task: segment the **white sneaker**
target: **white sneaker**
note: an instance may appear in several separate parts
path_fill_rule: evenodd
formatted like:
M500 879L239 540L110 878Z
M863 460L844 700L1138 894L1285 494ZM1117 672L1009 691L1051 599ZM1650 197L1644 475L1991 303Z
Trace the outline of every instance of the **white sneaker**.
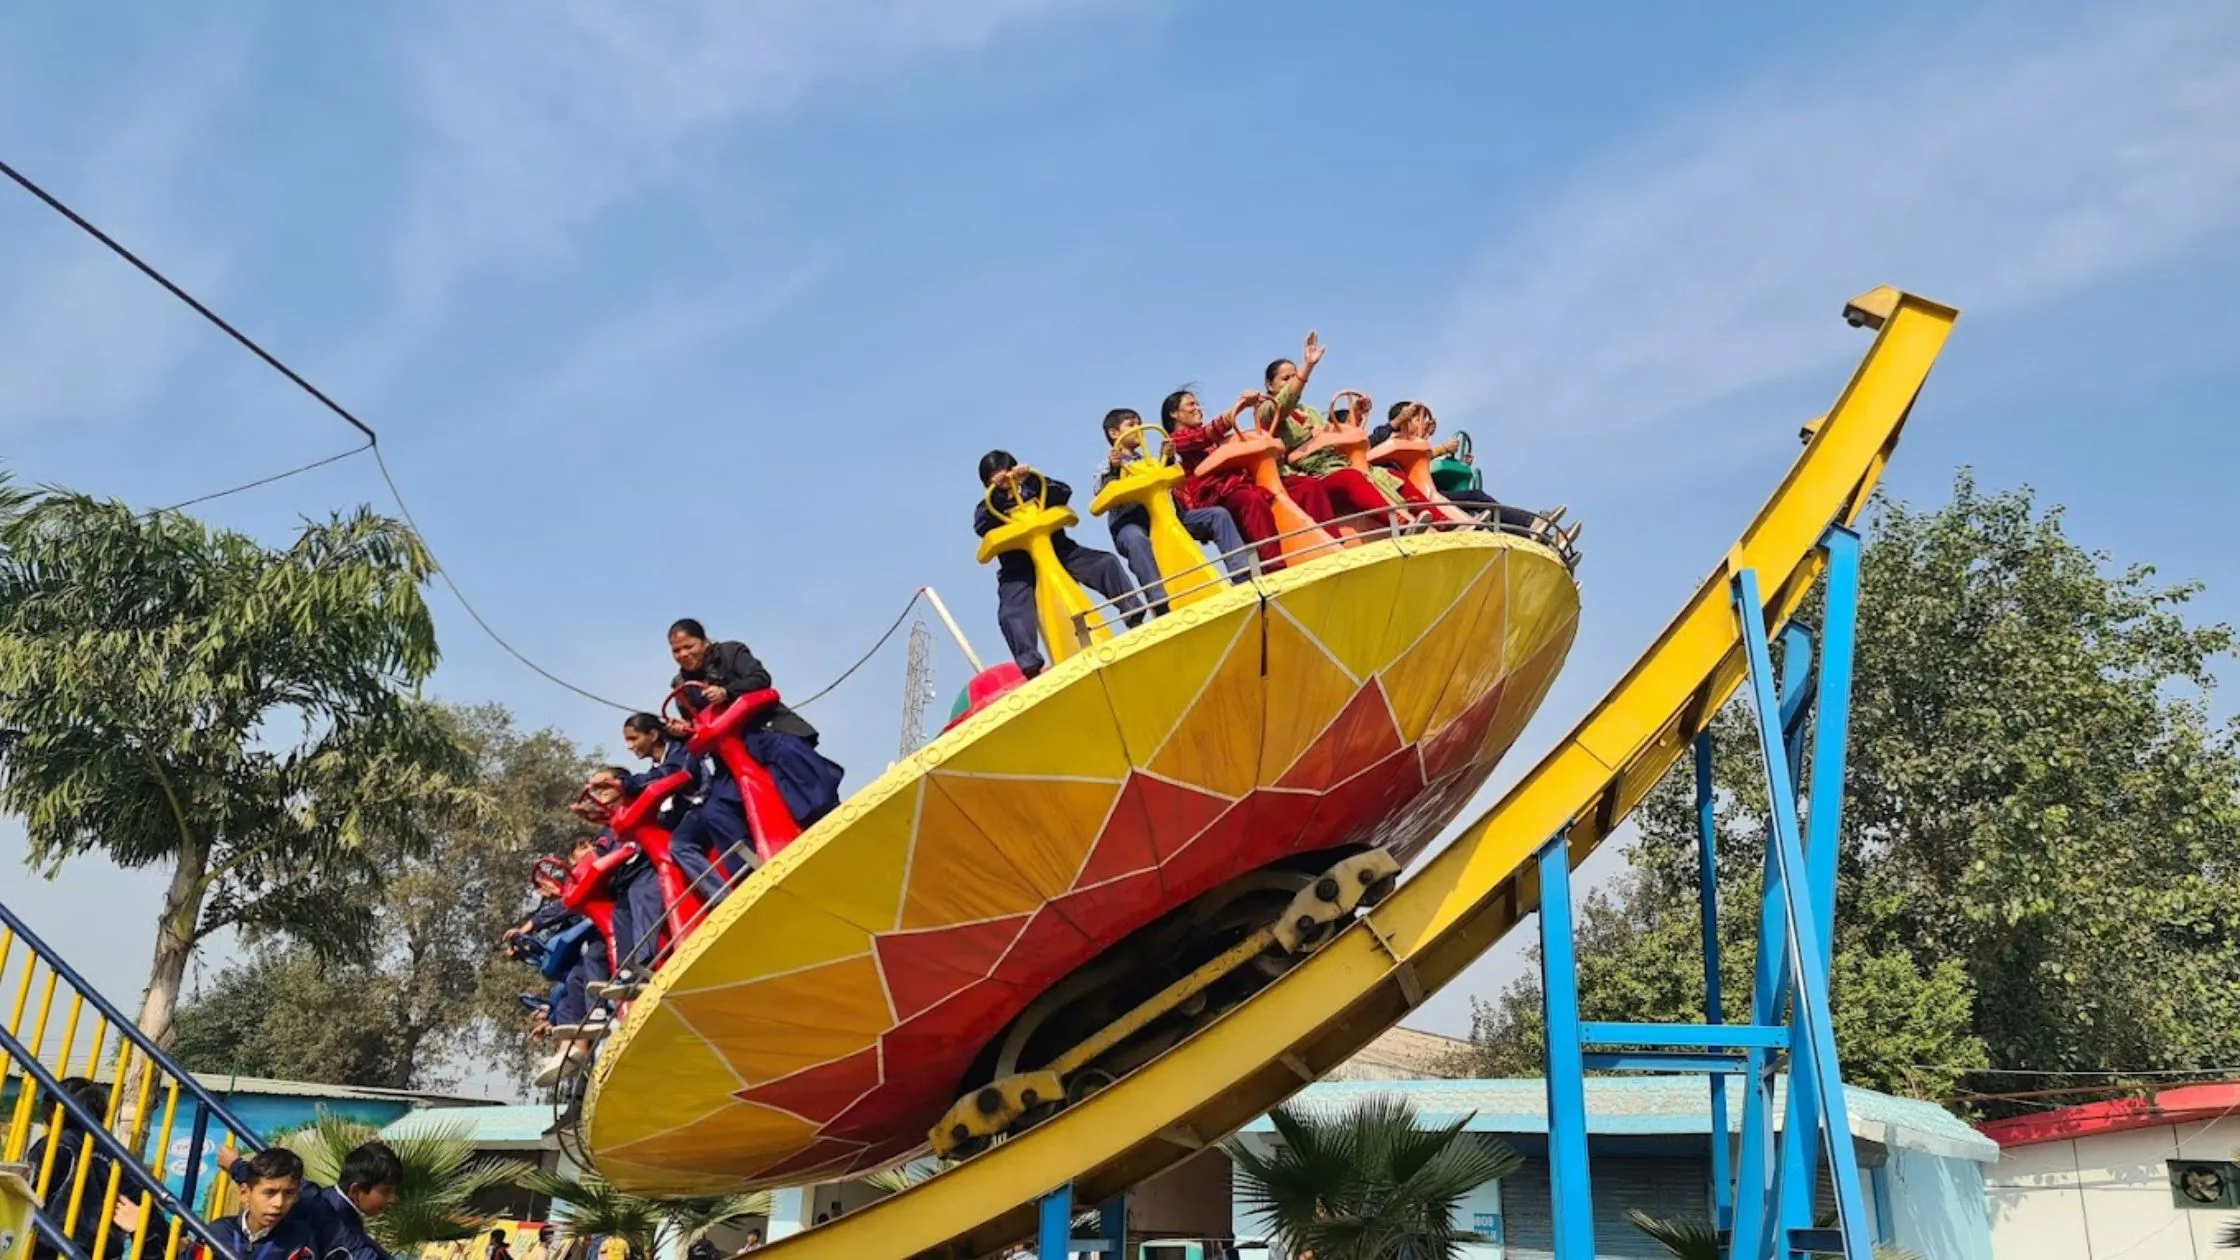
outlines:
M594 1013L581 1023L556 1026L550 1030L552 1037L559 1043L595 1041L604 1037L611 1031L611 1022L603 1009Z
M581 1066L586 1057L581 1043L570 1043L565 1045L544 1064L532 1083L536 1089L551 1088L572 1070Z

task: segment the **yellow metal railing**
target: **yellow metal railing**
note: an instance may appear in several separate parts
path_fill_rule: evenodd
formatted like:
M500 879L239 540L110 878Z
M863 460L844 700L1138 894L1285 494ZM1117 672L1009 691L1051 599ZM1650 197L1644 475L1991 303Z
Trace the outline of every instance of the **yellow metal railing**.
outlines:
M87 984L4 906L0 904L0 995L13 991L0 1032L0 1100L13 1096L0 1122L0 1165L20 1165L50 1244L73 1259L179 1260L182 1248L201 1241L225 1256L203 1223L230 1208L226 1177L204 1172L205 1156L215 1145L220 1171L235 1151L259 1144L220 1103ZM180 1144L178 1126L191 1116L193 1137Z

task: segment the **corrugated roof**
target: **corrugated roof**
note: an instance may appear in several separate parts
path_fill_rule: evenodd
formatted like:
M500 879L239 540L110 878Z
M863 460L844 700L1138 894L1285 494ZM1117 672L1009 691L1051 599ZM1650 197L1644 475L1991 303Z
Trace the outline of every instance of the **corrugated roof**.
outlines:
M399 1118L380 1131L385 1139L430 1136L439 1131L464 1131L480 1149L556 1147L556 1141L546 1136L554 1121L554 1109L548 1104L536 1104L417 1110Z
M1326 1081L1307 1087L1293 1104L1317 1108L1339 1108L1365 1097L1394 1093L1412 1101L1429 1124L1452 1123L1475 1113L1468 1127L1473 1132L1535 1134L1547 1132L1545 1082L1537 1077L1505 1080L1360 1082ZM1589 1079L1586 1084L1589 1133L1634 1136L1709 1134L1710 1110L1706 1078L1699 1075ZM1887 1146L1988 1163L1998 1158L1998 1145L1934 1104L1855 1087L1845 1088L1851 1130L1855 1137ZM1729 1130L1739 1129L1743 1099L1739 1082L1727 1080ZM1264 1116L1245 1126L1246 1132L1269 1132L1273 1127Z
M424 1091L417 1091L221 1074L195 1073L195 1079L212 1093L316 1098L386 1100L436 1107L467 1107L484 1108L499 1105L492 1099Z

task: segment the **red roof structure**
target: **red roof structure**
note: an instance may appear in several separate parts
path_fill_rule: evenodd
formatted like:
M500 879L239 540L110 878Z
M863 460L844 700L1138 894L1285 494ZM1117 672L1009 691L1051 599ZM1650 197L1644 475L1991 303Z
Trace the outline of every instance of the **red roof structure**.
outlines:
M2005 1148L2169 1125L2214 1120L2240 1113L2240 1082L2185 1086L2143 1095L2081 1105L1983 1123L1977 1129Z

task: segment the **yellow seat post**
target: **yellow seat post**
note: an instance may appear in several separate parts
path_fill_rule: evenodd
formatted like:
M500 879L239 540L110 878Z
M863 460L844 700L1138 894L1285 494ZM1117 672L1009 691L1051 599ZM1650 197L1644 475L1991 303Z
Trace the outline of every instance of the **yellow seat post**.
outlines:
M1145 452L1143 457L1124 464L1118 475L1100 490L1089 506L1094 514L1105 515L1128 506L1143 506L1148 516L1147 534L1171 611L1216 595L1223 585L1219 572L1190 535L1175 508L1173 493L1183 482L1186 475L1170 451L1164 431L1141 424L1122 433L1113 446L1124 453L1129 446ZM1159 438L1159 451L1154 455L1144 446L1148 437Z
M1078 523L1078 516L1068 507L1049 507L1045 501L1047 480L1026 465L1015 468L1020 478L1033 475L1041 489L1031 501L1018 501L1008 510L997 507L992 484L983 499L1000 524L981 538L977 560L985 565L1004 552L1026 552L1036 576L1035 600L1038 624L1052 666L1072 657L1082 645L1074 626L1086 623L1088 640L1092 643L1111 639L1107 616L1094 613L1095 603L1066 570L1056 554L1052 539L1057 532Z

